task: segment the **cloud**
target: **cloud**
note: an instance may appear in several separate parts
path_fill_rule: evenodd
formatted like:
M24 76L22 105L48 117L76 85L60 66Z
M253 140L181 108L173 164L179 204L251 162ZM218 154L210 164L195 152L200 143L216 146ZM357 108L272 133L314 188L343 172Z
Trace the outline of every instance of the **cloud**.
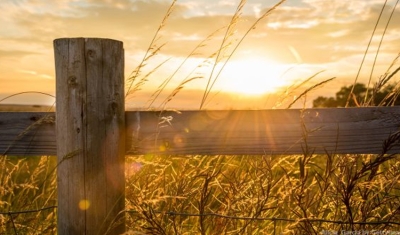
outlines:
M171 3L170 1L142 0L137 1L125 0L17 0L0 2L1 13L0 18L0 66L0 83L6 78L15 77L29 81L34 79L34 74L21 73L20 71L35 71L38 79L40 75L54 76L52 41L57 38L68 37L96 37L111 38L123 41L126 55L127 71L133 70L143 56ZM382 8L382 1L374 0L367 1L357 0L351 1L335 0L329 1L311 0L289 1L275 10L245 37L232 59L239 60L245 56L267 57L281 63L315 65L329 69L339 69L332 64L344 65L343 61L352 61L354 70L357 65L357 61L365 51L374 26ZM195 56L197 62L218 51L228 25L237 6L235 1L205 1L183 0L177 2L173 12L159 33L156 45L166 44L151 65L156 65L166 58L172 58L176 66L204 39L217 30L221 30L204 43ZM246 4L241 19L235 26L235 34L229 37L229 41L234 44L227 50L232 50L255 21L277 1L252 0ZM388 64L399 51L398 44L400 37L400 8L398 7L388 27L381 49L380 63ZM384 10L382 20L378 27L371 49L376 50L387 21L392 9L394 0ZM175 78L172 84L176 85L182 78Z
M7 60L18 59L21 57L25 56L39 54L36 52L31 51L17 50L0 50L0 60Z
M170 3L165 1L95 1L79 1L52 3L43 4L35 3L24 7L17 12L10 13L14 19L13 23L26 35L34 37L28 39L33 43L39 43L46 47L54 38L65 37L106 37L118 39L125 42L127 51L138 52L146 49L159 25ZM279 8L260 24L257 29L250 33L246 41L251 42L255 49L280 57L284 53L286 59L280 58L285 62L292 61L286 56L290 47L295 48L300 54L304 54L305 58L315 56L305 51L320 50L320 46L360 42L365 43L370 35L379 7L375 1L368 2L362 1L332 1L327 2L305 0L302 6L286 6ZM213 4L216 10L222 8L229 9L230 14L225 14L223 10L210 14L201 2L186 1L181 4L178 2L175 10L160 33L161 37L159 43L167 42L167 46L163 48L163 53L173 56L186 56L203 39L216 30L228 25L231 19L231 15L236 6L219 0ZM237 26L237 41L256 19L256 15L254 11L243 16L241 21ZM206 56L218 50L224 31L209 41L202 54ZM206 14L189 15L196 7L203 10ZM314 59L310 58L309 62L327 61L318 56ZM399 31L388 30L388 35L393 35L393 40L397 39L394 35ZM15 39L24 43L27 37ZM393 19L392 28L393 28L399 17ZM258 9L261 13L270 8ZM384 14L388 15L389 7Z

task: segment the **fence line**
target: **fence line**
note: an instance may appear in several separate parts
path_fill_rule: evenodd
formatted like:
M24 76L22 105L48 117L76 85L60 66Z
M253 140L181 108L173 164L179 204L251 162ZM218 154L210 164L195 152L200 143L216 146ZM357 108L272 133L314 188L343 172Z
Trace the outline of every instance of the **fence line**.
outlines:
M375 107L322 109L256 110L183 111L179 113L170 111L126 111L124 116L126 121L125 149L127 154L143 154L152 153L156 154L213 155L225 154L230 155L301 154L305 143L317 153L323 154L327 153L362 154L382 153L382 143L398 130L400 115L400 107L396 107ZM0 129L0 153L29 156L46 155L57 155L56 146L55 113L42 113L34 112L14 113L0 113L0 127L5 127ZM400 152L400 146L395 146L390 152Z
M57 225L59 234L96 234L103 233L125 209L124 201L125 197L124 155L128 154L203 155L228 155L303 154L306 148L316 154L347 154L400 153L400 146L396 144L390 145L391 149L385 148L388 138L397 142L400 119L400 107L376 107L333 109L271 110L254 110L186 111L181 113L160 111L152 112L124 112L124 54L122 42L108 39L86 38L66 38L54 40L56 75L56 113L0 113L0 152L12 155L36 156L41 155L58 155L57 175L58 189ZM75 206L82 202L91 202L92 206L83 211ZM111 233L124 232L124 218L120 217L121 223ZM215 214L189 214L185 216L218 216ZM182 216L178 213L170 213L171 216Z
M57 208L57 206L48 206L50 207L45 207L43 208L30 210L22 211L14 211L4 212L0 212L0 215L6 215L21 214L30 213L34 213L46 210L53 209Z
M193 213L185 212L163 211L151 211L154 213L159 214L163 214L169 216L177 216L200 217L216 217L229 219L244 220L258 220L263 221L267 220L272 221L300 222L306 221L309 222L318 222L338 224L349 224L370 225L379 225L383 224L388 225L400 225L400 222L388 221L380 221L358 222L353 222L337 220L315 219L309 218L293 219L274 217L252 217L232 216L216 213ZM11 215L18 214L35 213L47 210L53 209L57 209L57 206L44 207L44 208L29 210L22 211L18 211L0 212L0 215L10 215L12 221ZM140 211L132 210L126 210L125 213L140 214Z
M201 214L184 212L164 211L153 211L154 213L167 215L172 216L178 216L201 217L208 217L206 216L224 218L228 219L247 220L265 220L276 221L297 222L301 222L305 221L312 222L319 222L339 224L349 224L372 225L378 225L382 224L391 225L391 224L396 225L400 225L400 222L386 221L382 221L376 222L378 221L364 222L352 222L336 220L314 219L309 218L295 219L282 218L272 217L250 217L232 216L215 213L205 213ZM127 210L126 213L133 213L140 214L140 211L131 210Z
M22 211L14 211L4 212L0 212L0 215L8 215L10 219L15 234L18 234L17 229L15 226L13 215L18 214L35 213L40 212L46 210L55 209L58 207L56 206L48 206L50 207L45 207L43 208L30 210Z

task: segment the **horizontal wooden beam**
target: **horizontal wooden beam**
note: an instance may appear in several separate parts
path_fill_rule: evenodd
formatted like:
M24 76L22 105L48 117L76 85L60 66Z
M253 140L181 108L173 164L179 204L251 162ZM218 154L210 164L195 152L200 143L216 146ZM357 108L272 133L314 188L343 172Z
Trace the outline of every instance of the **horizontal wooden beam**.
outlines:
M0 154L3 155L7 154L10 155L34 156L43 155L56 155L56 144L55 121L55 113L51 112L0 112Z
M265 154L301 154L307 151L317 153L345 153L349 154L374 153L382 153L384 142L400 130L400 107L367 107L359 108L266 110L185 111L181 112L139 111L126 111L126 154L184 154L188 155L242 154L254 155ZM0 113L0 153L12 155L56 155L54 113ZM400 146L394 146L390 152L400 152Z

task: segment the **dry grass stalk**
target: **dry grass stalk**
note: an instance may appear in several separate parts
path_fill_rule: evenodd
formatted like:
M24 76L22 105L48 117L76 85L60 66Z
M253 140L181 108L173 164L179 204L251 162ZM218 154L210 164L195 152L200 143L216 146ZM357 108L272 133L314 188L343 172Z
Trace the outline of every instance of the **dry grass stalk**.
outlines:
M237 8L230 22L225 35L221 43L220 49L217 56L206 86L200 106L200 110L203 108L210 93L214 85L224 68L227 64L238 48L251 31L256 28L258 24L268 16L277 8L287 0L281 0L268 10L255 21L247 30L241 37L234 47L231 52L226 55L222 53L227 48L234 44L230 41L230 37L233 36L235 28L234 28L238 22L242 13L242 10L247 1L241 0L239 3ZM224 58L226 58L218 72L216 71L216 67L218 63L222 62ZM214 73L217 73L215 77L213 77Z
M143 77L135 84L136 80L139 78L141 70L146 66L148 62L152 57L156 56L159 51L164 47L166 43L160 45L162 46L156 46L161 37L159 35L162 30L165 26L168 19L171 15L175 7L176 1L177 0L173 0L166 13L163 19L155 33L154 37L153 37L145 54L142 60L135 70L134 69L128 78L128 85L126 93L126 97L132 94L136 91L140 89L140 87L144 85L147 80L148 76L160 67L160 66L166 62L163 62L154 68L150 73Z
M315 155L311 147L307 145L307 135L313 133L304 126L304 151L302 155L292 156L271 156L266 154L262 156L162 156L147 155L127 157L126 166L126 184L128 215L128 227L132 230L126 234L261 234L274 232L278 234L316 234L323 230L343 231L358 230L400 230L400 174L400 163L397 155L388 153L392 147L399 144L400 133L393 133L382 146L382 154L374 155L338 155L334 153ZM54 170L58 165L50 157L41 157L39 161L29 161L6 156L0 158L0 203L5 211L39 208L48 205L54 205L56 182ZM0 233L55 233L55 212L39 212L35 214L19 214L11 220L5 214L0 214ZM175 1L173 1L157 31L141 63L132 73L129 79L128 95L138 90L147 80L150 75L167 61L162 62L137 82L140 77L140 72L165 45L157 46L159 34L173 10ZM249 32L274 9L285 1L281 1L259 18L229 53L228 48L233 45L232 38L245 1L241 1L227 30L221 46L203 64L215 59L213 66L222 61L226 63ZM188 82L201 77L188 75L162 104L163 108ZM203 107L219 73L213 68L201 105ZM381 89L400 70L398 67L394 72L385 74L376 86L376 90ZM151 98L151 105L182 65L163 82ZM328 79L304 91L299 98L330 80ZM317 74L291 87L297 89L309 82ZM195 55L198 48L203 47L201 42L188 57ZM79 150L66 155L65 159L73 157ZM391 97L399 95L397 89Z

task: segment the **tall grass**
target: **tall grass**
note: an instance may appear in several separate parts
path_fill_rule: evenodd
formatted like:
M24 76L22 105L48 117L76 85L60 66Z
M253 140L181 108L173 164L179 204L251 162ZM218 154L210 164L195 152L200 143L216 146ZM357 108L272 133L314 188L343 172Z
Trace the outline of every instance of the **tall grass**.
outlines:
M56 205L56 176L55 171L56 161L55 157L51 157L45 156L33 158L22 158L2 155L0 159L0 204L1 212L9 212L5 214L0 214L0 234L56 234L56 210L52 207ZM17 212L32 211L31 213L19 213ZM39 209L50 207L49 209L41 211Z
M133 231L155 234L270 234L274 231L278 234L319 234L324 230L337 231L370 230L400 230L400 211L399 162L397 157L380 155L342 155L328 154L324 156L305 153L304 155L292 156L174 156L167 157L155 156L128 157L127 167L131 169L127 182L128 227ZM386 220L386 224L373 223Z
M317 156L306 144L303 154L288 156L271 156L266 154L261 156L228 156L224 155L212 156L158 156L154 155L126 156L126 206L128 234L319 234L323 231L378 230L400 231L400 162L397 155L387 154L387 150L399 143L400 135L395 132L382 147L382 154L372 155L339 155L332 152ZM2 155L0 161L0 203L2 212L38 209L56 204L56 180L54 172L56 165L55 159L49 157L31 158L27 159ZM236 25L239 21L246 1L242 0L238 5L228 26L219 29L197 45L186 58L160 85L149 99L148 107L151 107L166 87L188 59L199 53L209 40L219 33L224 32L220 45L200 64L168 95L159 107L163 110L170 101L191 81L206 77L196 73L196 69L211 63L211 69L199 108L204 108L210 98L209 95L223 68L217 68L218 63L227 64L242 42L254 27L284 1L279 2L255 21L247 31L235 42L234 35ZM0 234L54 234L56 230L56 214L54 209L32 213L0 214ZM141 88L148 80L150 76L169 60L153 65L152 61L164 47L160 33L167 25L168 19L173 13L176 1L173 1L155 34L142 60L129 76L126 95L127 99ZM389 83L400 68L393 68L398 57L373 87L373 94ZM320 73L316 74L290 87L287 93L282 95L282 101L291 95L293 91L299 89ZM315 88L331 80L331 78L306 89L290 106ZM400 90L395 86L392 93L387 97L386 102L397 98ZM143 73L143 68L152 66L149 73ZM372 97L362 105L371 104Z
M159 86L149 99L149 104L147 108L151 108L153 103L165 89L171 80L191 57L201 54L200 49L206 46L209 41L218 35L219 32L224 31L220 44L217 48L213 49L211 54L205 57L206 59L196 67L196 69L211 64L209 74L200 105L200 109L204 108L211 92L216 82L227 64L243 42L253 30L277 8L287 0L280 0L268 10L254 21L243 34L237 38L237 26L241 19L243 13L243 9L247 2L246 0L240 0L236 9L232 15L231 19L227 26L224 26L212 33L197 45L188 55L183 61ZM132 72L128 79L126 95L128 99L144 85L148 80L150 76L158 70L170 60L170 58L158 63L150 69L148 73L142 74L144 69L152 61L167 43L161 43L162 39L161 32L166 27L168 19L173 13L176 1L173 1L158 28L143 58L138 65ZM179 84L161 104L160 107L164 107L187 83L200 78L206 78L205 74L199 75L192 71L189 76L183 79Z
M387 0L385 0L384 4L383 4L377 20L368 43L361 62L359 68L355 77L351 91L347 99L346 105L345 105L347 108L352 97L355 85L356 85L359 78L360 73L363 66L372 42L373 38L375 35L376 30L382 17L384 10L387 6ZM397 0L387 21L378 46L375 55L373 63L368 81L367 87L367 91L365 96L364 103L365 105L369 104L368 96L368 90L372 81L372 78L374 71L376 63L385 34L388 27L392 19L392 17L398 4L399 0ZM383 87L378 85L374 88L376 93L376 87L381 88Z
M383 147L381 155L338 155L330 152L325 155L316 155L306 147L302 155L290 156L196 156L132 156L127 159L127 189L128 225L132 233L171 234L319 234L323 231L400 230L400 188L399 181L400 173L398 155L387 155L385 151L397 142L397 135L393 135ZM264 19L270 12L260 17L235 45L232 39L236 25L240 19L245 2L241 0L233 15L218 49L210 58L214 60L201 102L200 109L206 105L210 92L224 67L241 43L260 20ZM382 76L373 89L377 93L400 69L392 70L395 60L386 74ZM320 72L288 88L287 93L282 96L281 102L316 76ZM314 89L334 79L330 78L306 89L288 106L289 108L296 102ZM169 101L185 83L181 83L167 99ZM388 99L398 96L397 87ZM365 101L362 105L371 105L371 98ZM216 68L219 63L223 63L222 68ZM272 10L284 1L280 1Z

